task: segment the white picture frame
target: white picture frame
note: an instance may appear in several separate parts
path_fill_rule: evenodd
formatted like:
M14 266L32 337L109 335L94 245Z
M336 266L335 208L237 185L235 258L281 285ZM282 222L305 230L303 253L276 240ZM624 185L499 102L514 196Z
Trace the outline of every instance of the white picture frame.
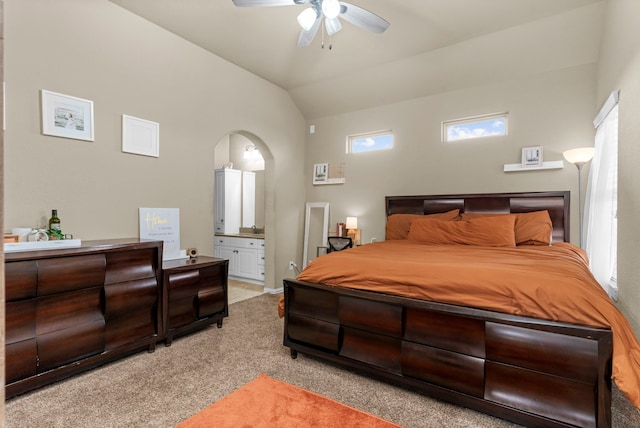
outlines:
M529 167L539 167L543 166L543 146L533 146L529 147L522 147L522 167L526 168Z
M159 157L159 123L122 114L122 152L153 157Z
M89 100L53 92L46 90L41 90L41 100L42 134L66 138L90 141L94 141L94 121L93 102Z

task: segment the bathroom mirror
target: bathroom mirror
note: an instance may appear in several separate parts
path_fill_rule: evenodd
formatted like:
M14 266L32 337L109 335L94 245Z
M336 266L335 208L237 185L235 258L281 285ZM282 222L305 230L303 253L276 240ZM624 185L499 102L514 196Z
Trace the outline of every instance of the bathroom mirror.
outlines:
M317 257L318 251L318 247L322 247L327 245L328 237L329 213L329 202L311 202L306 204L304 238L303 259L302 268L304 269L313 258Z

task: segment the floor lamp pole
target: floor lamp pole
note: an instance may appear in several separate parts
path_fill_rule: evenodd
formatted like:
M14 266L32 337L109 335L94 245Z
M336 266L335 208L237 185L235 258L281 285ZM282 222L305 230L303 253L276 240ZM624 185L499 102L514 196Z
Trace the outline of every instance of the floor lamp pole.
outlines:
M563 153L564 158L569 162L574 164L577 168L578 172L578 184L579 188L578 192L579 214L579 231L580 235L579 238L580 248L582 248L583 242L583 211L581 181L581 172L583 165L593 159L595 148L591 147L585 147L583 148L578 148L565 151Z
M580 249L584 246L582 244L583 236L582 228L583 226L583 210L582 201L581 178L581 171L584 164L583 162L576 162L575 164L577 168L578 172L579 190L578 189L579 209L579 239Z

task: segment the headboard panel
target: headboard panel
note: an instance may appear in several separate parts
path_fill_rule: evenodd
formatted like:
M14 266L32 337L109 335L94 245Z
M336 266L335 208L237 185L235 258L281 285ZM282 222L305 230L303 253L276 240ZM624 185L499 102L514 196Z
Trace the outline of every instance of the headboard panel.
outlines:
M463 212L502 213L519 213L544 210L548 210L553 226L552 242L569 242L570 198L570 191L553 191L551 192L505 193L481 194L443 195L401 196L387 196L385 200L387 216L400 213L425 215L458 209Z

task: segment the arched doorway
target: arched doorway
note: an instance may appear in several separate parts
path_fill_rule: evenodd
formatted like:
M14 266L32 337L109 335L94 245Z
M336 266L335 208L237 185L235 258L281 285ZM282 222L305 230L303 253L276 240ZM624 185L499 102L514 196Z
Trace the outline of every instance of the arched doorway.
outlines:
M227 168L237 171L241 171L243 177L249 177L253 183L253 196L249 201L245 200L241 203L243 207L243 213L237 234L247 239L246 233L250 233L253 227L259 237L264 237L264 250L258 253L258 264L256 277L238 270L230 268L229 289L229 304L240 300L270 291L272 287L269 275L271 270L268 261L272 259L270 255L273 251L270 244L273 229L273 208L268 202L267 194L274 192L268 184L269 167L272 163L273 159L268 147L260 138L253 134L245 131L232 131L219 140L215 147L214 158L214 166L216 170ZM232 254L229 248L224 246L224 239L216 236L214 240L214 255L225 258L238 257L238 253ZM235 228L231 231L225 231L224 235L228 240L229 235L233 239L236 232ZM246 216L248 205L252 215ZM216 241L223 242L216 249Z

